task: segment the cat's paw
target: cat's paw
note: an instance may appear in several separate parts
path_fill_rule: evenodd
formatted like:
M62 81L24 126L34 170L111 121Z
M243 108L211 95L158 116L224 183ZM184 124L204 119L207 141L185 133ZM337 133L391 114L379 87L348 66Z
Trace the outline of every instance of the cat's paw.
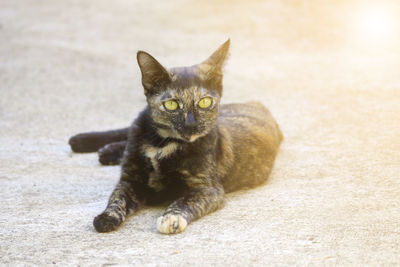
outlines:
M98 150L99 162L103 165L117 165L121 163L122 154L123 150L119 144L117 143L112 143L107 145L106 145Z
M112 214L104 213L102 213L94 218L93 224L97 232L103 233L105 232L109 232L115 230L122 222L119 217L115 216L112 216Z
M167 234L173 234L182 232L186 229L187 225L187 221L186 220L183 216L176 214L167 214L163 216L160 216L157 220L157 228L160 233Z

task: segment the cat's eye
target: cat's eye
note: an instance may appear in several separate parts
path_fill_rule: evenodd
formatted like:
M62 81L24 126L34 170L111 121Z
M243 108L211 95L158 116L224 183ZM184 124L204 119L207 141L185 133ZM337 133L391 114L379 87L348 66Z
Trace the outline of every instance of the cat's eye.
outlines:
M163 103L163 104L166 109L170 111L176 110L177 109L179 105L178 105L177 101L173 100L168 100Z
M198 102L198 106L203 109L210 107L212 103L212 98L210 97L205 97L203 98Z

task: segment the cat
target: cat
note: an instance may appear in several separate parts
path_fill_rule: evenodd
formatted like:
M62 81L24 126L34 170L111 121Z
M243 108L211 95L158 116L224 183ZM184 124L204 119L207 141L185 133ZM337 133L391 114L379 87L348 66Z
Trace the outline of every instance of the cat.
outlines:
M265 182L270 174L280 144L283 138L280 128L268 110L261 103L255 102L220 105L223 76L222 69L228 54L230 43L229 39L204 62L193 66L167 69L148 53L140 50L137 54L137 60L140 68L147 105L130 127L113 131L84 133L72 137L69 142L74 152L91 152L99 149L99 160L103 165L122 163L120 180L110 197L106 209L99 215L94 218L93 225L98 232L107 232L117 229L127 217L144 205L155 205L168 201L173 201L157 220L157 231L166 234L172 234L184 231L189 223L223 207L225 202L225 194L239 189L255 187Z

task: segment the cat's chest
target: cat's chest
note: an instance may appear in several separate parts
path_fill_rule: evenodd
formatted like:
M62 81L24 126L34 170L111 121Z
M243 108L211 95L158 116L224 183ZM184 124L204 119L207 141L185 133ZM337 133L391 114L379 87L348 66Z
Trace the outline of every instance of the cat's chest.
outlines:
M171 142L161 147L157 147L150 144L143 144L142 149L144 155L149 161L152 167L149 177L148 185L158 191L162 190L164 186L164 182L163 180L166 173L173 172L176 167L176 157L178 152L180 148L178 143L174 142Z

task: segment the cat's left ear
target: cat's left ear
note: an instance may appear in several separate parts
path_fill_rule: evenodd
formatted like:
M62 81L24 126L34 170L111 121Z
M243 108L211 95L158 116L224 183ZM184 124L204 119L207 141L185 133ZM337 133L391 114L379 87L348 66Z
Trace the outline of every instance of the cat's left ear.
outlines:
M229 39L219 47L207 60L202 63L203 64L207 64L212 65L215 67L222 67L227 57L229 51L230 45L230 39Z
M198 65L200 76L203 80L209 82L212 86L221 91L222 91L222 80L223 76L222 69L225 62L228 56L230 44L230 39L229 39L224 43L205 61Z

